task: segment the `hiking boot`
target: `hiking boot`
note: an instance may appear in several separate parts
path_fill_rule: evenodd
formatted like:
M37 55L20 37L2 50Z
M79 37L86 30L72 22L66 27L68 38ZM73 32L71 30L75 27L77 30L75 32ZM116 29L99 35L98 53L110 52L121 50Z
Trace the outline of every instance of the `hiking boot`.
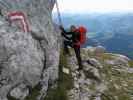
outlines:
M84 69L83 68L80 67L76 70L80 71Z

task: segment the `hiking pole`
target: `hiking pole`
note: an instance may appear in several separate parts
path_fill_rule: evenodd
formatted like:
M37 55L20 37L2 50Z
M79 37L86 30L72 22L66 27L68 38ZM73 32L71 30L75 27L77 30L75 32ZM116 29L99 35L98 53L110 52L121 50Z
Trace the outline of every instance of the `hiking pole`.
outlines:
M63 25L61 15L60 11L59 6L58 0L55 0L56 7L57 11L58 20L59 26L63 27ZM63 37L61 41L62 43L62 47L64 47L63 39Z
M61 15L58 2L59 1L55 0L55 2L57 10L58 17L59 25L62 26L63 26L62 22Z

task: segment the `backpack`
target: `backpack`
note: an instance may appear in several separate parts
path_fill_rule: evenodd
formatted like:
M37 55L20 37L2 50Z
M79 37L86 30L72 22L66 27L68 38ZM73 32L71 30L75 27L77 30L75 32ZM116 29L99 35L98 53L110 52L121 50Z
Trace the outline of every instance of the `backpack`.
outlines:
M80 26L78 29L78 31L80 34L80 39L79 40L81 45L83 45L86 41L86 36L87 30L84 26Z

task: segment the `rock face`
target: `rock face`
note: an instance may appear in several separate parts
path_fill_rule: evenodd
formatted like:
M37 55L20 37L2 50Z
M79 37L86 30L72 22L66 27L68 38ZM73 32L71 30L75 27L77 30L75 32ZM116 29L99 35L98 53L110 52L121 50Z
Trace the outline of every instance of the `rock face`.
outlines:
M38 99L46 95L46 92L48 88L49 84L54 86L54 83L58 77L58 69L59 55L59 51L60 45L58 41L59 37L58 33L54 32L54 28L51 15L54 3L54 0L0 0L1 15L0 16L0 100L7 100L10 98L14 98L23 100L26 96L30 94L33 87L34 88L37 84L41 85L40 94L40 96L38 96ZM26 17L30 31L28 32L24 32L17 26L22 23L15 23L17 22L10 24L8 19L7 21L7 13L13 12L15 11L20 11L24 13Z

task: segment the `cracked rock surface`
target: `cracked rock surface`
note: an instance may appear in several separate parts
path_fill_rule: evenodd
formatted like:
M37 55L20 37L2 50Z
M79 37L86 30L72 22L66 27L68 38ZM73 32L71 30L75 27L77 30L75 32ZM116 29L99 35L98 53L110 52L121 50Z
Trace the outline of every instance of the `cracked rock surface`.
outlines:
M45 94L48 88L49 84L54 84L54 83L58 77L59 50L60 46L60 45L58 41L59 35L59 34L54 31L54 27L51 15L55 0L0 0L1 15L0 16L0 100L8 100L9 98L10 97L23 100L26 96L30 94L30 90L36 86L36 85L41 84L41 89L45 89L39 94L42 94L39 98ZM11 12L14 11L20 11L24 13L30 29L30 32L23 32L18 26L17 28L18 23L12 24L14 25L10 25L6 15L7 12Z

